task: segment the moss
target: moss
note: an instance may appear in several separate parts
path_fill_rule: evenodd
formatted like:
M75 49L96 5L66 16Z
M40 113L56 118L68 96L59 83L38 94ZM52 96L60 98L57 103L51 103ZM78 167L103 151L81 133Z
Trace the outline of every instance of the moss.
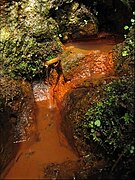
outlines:
M130 178L134 170L134 134L135 127L134 124L134 102L135 98L134 93L134 89L135 87L133 81L134 78L133 75L128 75L117 78L119 77L106 78L101 80L95 85L93 81L88 84L87 81L83 84L83 88L79 88L74 90L70 95L70 101L64 109L66 113L63 120L71 124L72 133L74 137L75 144L79 153L84 155L85 154L91 154L98 158L103 159L108 161L106 165L102 167L102 171L98 170L96 173L96 177L105 179L111 177L116 178L120 177L121 178L126 177L127 179ZM83 91L84 86L86 87L85 92ZM88 171L91 173L91 170Z
M19 2L6 3L2 12L1 17L3 23L0 26L1 35L0 40L0 50L1 54L0 59L0 66L1 72L9 75L14 78L22 77L30 80L34 78L38 74L43 74L43 63L47 58L49 56L55 56L62 51L62 45L57 35L58 30L58 26L54 19L53 19L47 15L45 16L38 12L41 4L35 0L35 3L31 3L31 1L25 2L27 1Z
M0 91L0 97L1 99L5 99L5 103L6 102L13 100L15 97L19 97L21 95L21 91L19 86L18 84L20 83L16 83L13 79L12 81L9 77L4 77L6 78L1 78L0 81L0 86L1 84Z

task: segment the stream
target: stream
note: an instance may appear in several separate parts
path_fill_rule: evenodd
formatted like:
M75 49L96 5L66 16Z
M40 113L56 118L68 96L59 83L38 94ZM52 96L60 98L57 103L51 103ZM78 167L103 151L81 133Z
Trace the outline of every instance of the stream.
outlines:
M52 162L56 163L61 163L65 161L71 160L75 160L78 158L77 157L68 144L66 139L62 133L61 133L59 128L60 120L60 114L55 103L52 101L52 97L50 92L49 91L50 88L42 81L33 85L33 90L36 103L36 111L37 131L40 133L36 135L36 137L30 139L30 141L23 143L17 156L14 164L4 179L42 179L43 177L43 170L46 165Z
M62 163L70 160L75 162L78 158L77 154L74 152L68 143L66 138L63 134L60 129L61 116L59 110L53 97L53 93L50 86L49 86L48 82L41 81L39 82L33 82L33 92L34 94L36 107L35 108L35 114L36 118L37 128L36 136L31 137L29 141L20 143L21 147L12 166L6 174L4 179L41 179L45 176L43 171L46 166L50 163ZM117 42L113 40L109 40L105 39L106 40L97 40L77 42L67 43L65 46L66 48L71 47L77 48L77 50L82 52L87 53L91 50L98 50L108 52L113 49L112 48Z

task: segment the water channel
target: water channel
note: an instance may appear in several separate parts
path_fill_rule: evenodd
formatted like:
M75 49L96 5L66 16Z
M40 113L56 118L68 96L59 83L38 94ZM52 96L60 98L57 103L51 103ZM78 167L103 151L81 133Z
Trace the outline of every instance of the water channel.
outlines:
M20 144L21 146L19 151L14 162L6 174L4 179L42 179L44 176L43 168L50 163L62 163L69 160L77 160L78 158L76 153L72 149L69 145L66 138L62 133L60 129L60 125L61 119L60 113L55 101L53 98L53 93L48 83L48 82L41 81L33 83L33 91L35 99L35 113L37 125L37 129L36 136L30 138L30 140L26 142L23 142ZM117 42L113 40L108 40L97 40L77 42L67 43L64 47L74 47L78 49L78 51L84 51L84 53L88 52L92 50L98 50L108 52L112 49L113 45Z

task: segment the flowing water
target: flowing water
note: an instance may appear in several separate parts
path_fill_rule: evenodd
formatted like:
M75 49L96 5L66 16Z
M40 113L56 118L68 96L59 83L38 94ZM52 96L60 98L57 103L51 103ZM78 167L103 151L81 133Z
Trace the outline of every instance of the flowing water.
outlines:
M33 91L35 99L36 105L36 115L37 131L35 136L31 137L29 141L21 143L21 147L12 166L9 170L4 179L42 179L44 175L43 171L44 167L51 163L62 163L69 160L77 160L78 158L74 151L70 147L65 137L60 130L60 124L61 118L60 114L53 97L53 93L49 84L49 79L47 76L47 82L42 81L33 83ZM69 47L71 46L76 48L82 52L83 51L98 50L107 52L111 50L113 46L116 42L108 40L92 40L94 41L89 41L69 43L64 46Z

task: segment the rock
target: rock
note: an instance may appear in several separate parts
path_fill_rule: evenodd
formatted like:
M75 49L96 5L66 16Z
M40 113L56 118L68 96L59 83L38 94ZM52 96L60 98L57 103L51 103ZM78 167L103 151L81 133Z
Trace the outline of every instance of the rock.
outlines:
M85 174L82 170L83 175L86 175L85 179L97 179L100 177L104 178L109 176L111 169L115 166L113 162L117 162L117 155L124 153L121 149L126 148L128 143L129 147L133 146L134 138L133 134L134 130L133 119L134 110L133 106L134 98L134 92L133 77L127 76L129 77L124 76L120 78L113 76L102 78L93 78L89 80L84 81L82 84L78 84L78 87L70 90L66 95L61 106L62 107L61 111L62 117L61 127L62 131L65 135L70 143L71 147L77 151L81 157L88 155L95 159L91 161L88 160L89 168L85 163L83 168L86 169ZM134 170L134 166L133 155L128 152L122 155L123 157L116 166L110 176L115 178L118 177L132 177ZM91 129L95 129L95 127L91 128L90 123L96 121L98 116L102 125L95 130L93 135ZM128 123L127 123L119 122L127 113L131 118ZM113 124L113 128L108 129L108 124L112 123L117 121L119 124L119 126ZM105 97L105 87L108 87L108 95L109 96ZM94 167L92 167L96 160L97 162L98 160L96 170L93 170ZM107 134L115 135L117 137L116 139L106 135L103 132ZM98 167L99 163L98 159L104 162L101 167ZM98 102L102 102L105 104L99 104L99 106L95 106ZM96 112L91 115L90 121L88 121L91 112ZM100 143L92 138L96 136ZM122 99L125 95L125 100L123 101ZM89 116L86 117L86 111ZM80 175L81 171L78 171L79 176ZM130 128L129 132L125 131ZM111 104L111 98L113 99ZM113 150L113 144L115 147ZM114 88L111 90L112 86ZM114 129L116 130L114 134ZM110 141L112 144L110 145ZM126 173L130 173L127 175ZM123 129L123 131L120 130Z
M134 11L133 1L117 0L101 0L99 1L84 1L84 3L86 6L87 7L91 7L92 11L92 12L96 17L98 20L98 25L99 31L104 31L121 34L122 36L124 33L124 26L127 24L129 24L131 16L132 16L132 11Z
M98 30L97 23L97 21L95 17L92 13L90 9L86 8L85 5L82 4L78 2L73 2L69 4L65 4L62 9L60 9L54 13L54 18L57 22L59 25L60 30L59 33L59 38L60 36L61 40L66 41L70 39L78 39L90 37L97 34Z
M73 32L72 38L75 39L76 39L91 38L92 36L97 35L98 31L97 29L97 25L95 23L90 22L86 23L86 24L79 27L78 26L78 31L74 33Z
M75 161L66 161L60 164L52 163L46 166L48 167L45 167L44 172L44 178L51 179L56 179L54 178L58 179L56 178L61 179L73 179L75 178L75 174L79 168L80 165L79 162Z
M68 50L62 54L61 64L63 73L64 76L66 81L68 81L72 79L73 79L76 74L74 74L74 70L78 67L80 62L85 56L85 54L81 53L75 52L75 49L70 50L68 52Z
M48 16L48 12L50 8L47 1L38 2L37 0L31 1L26 1L20 2L20 1L9 3L5 3L2 8L1 19L3 23L0 24L0 50L1 54L0 59L0 65L4 73L9 75L14 78L21 77L25 78L29 80L33 79L36 75L43 74L44 70L43 65L43 61L47 60L50 57L54 57L62 51L62 45L58 36L58 29L59 29L58 25L54 19ZM46 6L42 6L43 3Z
M126 39L121 43L116 45L113 49L113 55L112 53L115 69L116 73L119 74L123 74L127 73L125 74L133 73L134 69L134 41L133 43L134 39L134 30L132 26L131 29L128 34Z
M104 53L98 50L93 50L86 54L82 51L78 52L78 51L75 47L64 52L61 57L61 63L63 74L65 78L66 81L69 81L77 79L79 80L84 79L90 78L97 75L102 76L106 75L104 74L112 73L113 64L111 54L110 56L106 53Z
M82 176L86 179L106 179L106 177L121 178L125 177L128 179L132 178L134 170L133 151L134 147L133 143L134 139L133 133L135 128L133 124L134 120L134 79L133 46L132 42L133 38L133 30L132 28L126 40L123 43L119 44L114 48L113 53L106 54L99 51L92 51L88 55L84 54L77 57L77 54L72 47L63 57L62 61L63 73L67 81L65 84L65 89L67 84L71 84L70 88L65 93L61 106L62 121L61 126L62 131L68 139L70 144L80 155L84 157L88 155L93 157L104 162L102 166L93 171L90 162L88 169L85 164L83 168L88 170L87 173L83 171L78 171L79 176L82 172ZM128 55L122 56L124 50L127 50ZM130 153L128 149L126 152L122 151L128 147L130 147ZM125 48L130 45L130 52ZM90 71L90 75L86 73ZM74 86L72 86L73 82Z
M73 129L74 125L78 122L74 122L74 117L83 116L85 111L86 112L89 105L92 100L95 95L95 89L99 86L105 83L103 79L113 75L113 68L112 55L98 50L93 50L86 52L80 50L80 48L78 52L78 49L73 47L71 49L70 47L65 50L61 56L61 64L64 78L66 81L65 85L60 84L60 88L58 88L57 97L59 102L60 100L61 102L61 112L63 116L63 123L62 128L72 147L74 148L73 142L74 140L73 135L74 137ZM87 93L92 95L93 97L84 97ZM74 110L75 105L76 106L76 110L74 112ZM82 99L82 101L80 105L79 104ZM79 144L78 149L80 146Z
M2 172L5 168L11 161L16 155L17 151L18 151L19 145L17 147L16 143L27 141L34 132L35 134L35 129L34 108L34 103L31 86L28 82L18 80L18 81L12 79L8 77L1 77L0 80L0 171Z

